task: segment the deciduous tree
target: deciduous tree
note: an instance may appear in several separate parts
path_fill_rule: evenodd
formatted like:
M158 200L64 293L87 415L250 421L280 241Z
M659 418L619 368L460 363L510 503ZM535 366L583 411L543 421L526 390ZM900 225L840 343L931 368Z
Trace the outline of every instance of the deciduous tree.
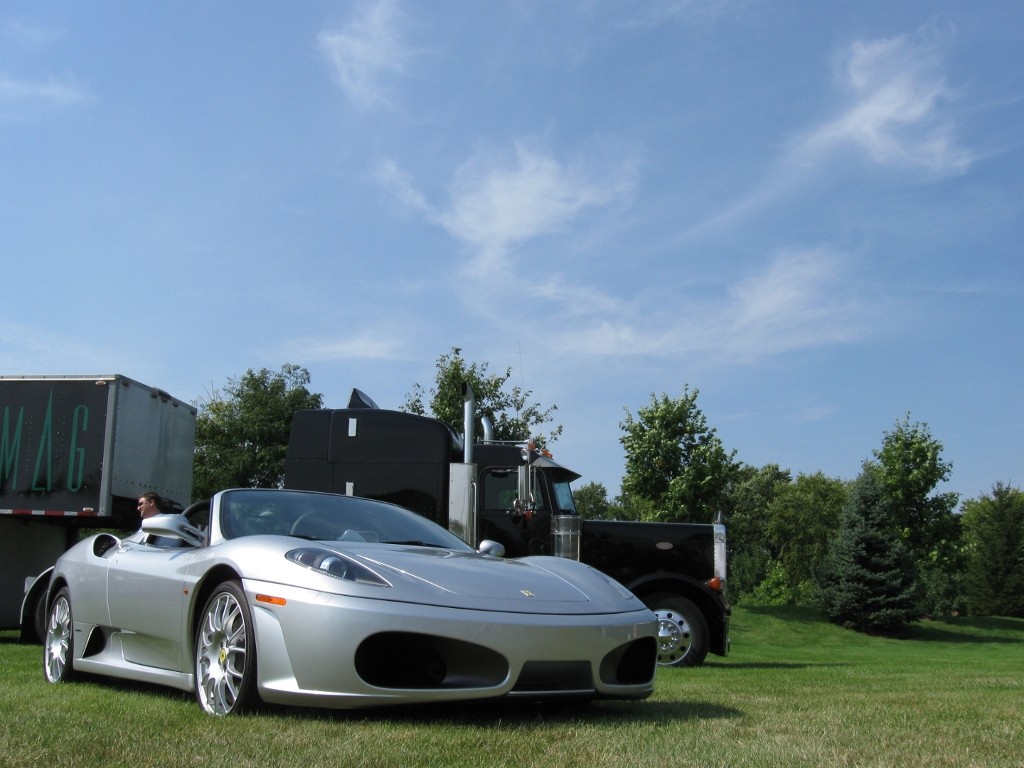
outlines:
M726 511L728 490L736 471L735 452L726 451L715 430L707 425L706 418L697 405L698 390L686 386L679 398L673 399L663 394L659 400L652 393L650 406L639 408L635 417L627 411L625 420L619 425L625 433L620 439L626 453L626 467L622 488L625 506L649 503L653 508L653 519L667 521L709 522L717 515Z
M234 487L277 487L283 484L285 457L293 415L297 410L322 407L322 395L309 392L310 375L305 368L286 363L278 373L265 368L256 371L249 369L242 377L229 379L222 390L215 389L205 398L194 403L198 408L193 479L193 499L205 498L222 489Z
M415 384L403 408L406 412L432 416L448 424L460 434L463 430L464 400L462 387L466 383L472 388L477 406L476 434L481 436L483 428L480 417L485 415L492 421L495 439L521 441L533 439L540 444L553 443L562 432L562 426L557 426L546 435L539 434L537 428L552 421L557 405L545 408L540 403L530 402L532 392L515 386L507 388L513 369L507 368L503 374L488 373L488 363L467 362L462 356L460 347L453 347L450 353L442 354L436 362L435 382L428 394L420 384Z
M810 587L814 582L816 571L826 555L830 542L836 535L848 495L845 482L819 473L809 475L801 474L791 483L781 486L768 508L768 532L783 581L793 603L808 604L813 600L813 591Z
M581 517L585 519L611 519L615 517L617 508L609 499L607 489L602 483L590 482L573 489L573 496L576 508Z
M901 531L903 538L917 557L922 557L949 539L953 513L959 499L956 493L933 493L939 483L949 479L952 465L942 458L943 444L931 435L928 425L920 422L911 422L908 414L884 435L882 447L874 452L875 459L881 470L880 479L889 502L893 522Z
M759 468L744 466L738 468L729 496L729 507L726 522L728 530L727 539L729 550L729 587L730 599L738 603L744 602L765 579L778 555L769 533L769 508L781 490L791 482L791 474L774 463Z
M874 453L891 518L891 523L900 533L915 560L920 578L918 599L922 608L929 613L948 613L962 606L961 587L964 564L961 543L960 520L954 513L958 500L958 494L935 492L938 484L949 479L952 465L942 458L943 444L932 436L927 424L911 421L908 413L891 431L885 433L882 446Z

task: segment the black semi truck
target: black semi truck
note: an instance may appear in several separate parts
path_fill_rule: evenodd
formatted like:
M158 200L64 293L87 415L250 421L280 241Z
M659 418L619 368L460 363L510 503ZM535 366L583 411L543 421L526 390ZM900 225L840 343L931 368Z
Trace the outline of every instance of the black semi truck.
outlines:
M726 595L726 537L724 525L584 520L577 513L569 484L580 476L533 445L493 441L485 419L483 441L474 439L475 403L471 390L465 387L464 437L437 419L380 408L365 394L354 389L346 409L303 410L294 415L286 462L285 487L334 492L389 501L408 508L444 526L471 545L513 557L542 554L574 558L592 566L626 586L656 612L660 620L659 664L675 666L701 665L707 653L728 654L730 608Z

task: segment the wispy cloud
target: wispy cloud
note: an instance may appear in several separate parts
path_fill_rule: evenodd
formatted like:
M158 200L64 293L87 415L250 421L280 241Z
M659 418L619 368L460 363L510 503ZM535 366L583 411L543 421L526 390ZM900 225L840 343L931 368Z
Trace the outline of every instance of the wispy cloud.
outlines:
M119 368L119 356L112 350L93 344L86 340L38 330L27 326L10 324L0 325L0 370L12 374L99 373L105 373Z
M885 39L855 41L838 56L837 81L842 93L841 104L830 117L795 133L761 181L753 185L748 194L683 233L683 239L730 224L787 197L826 174L844 153L854 153L876 167L917 171L927 177L942 177L964 173L979 155L957 143L952 105L956 95L946 82L944 67L946 55L954 40L954 30L929 23L916 32Z
M788 352L853 341L865 334L864 311L843 289L843 262L839 255L820 249L777 253L767 264L713 295L678 295L670 306L616 315L605 314L566 330L562 342L572 349L593 356L653 356L675 358L690 356L714 364L744 364Z
M843 289L843 258L823 248L779 251L761 268L720 289L716 295L682 293L674 296L668 282L659 289L659 298L625 300L587 280L585 273L560 271L555 262L543 271L531 271L528 279L517 278L517 255L532 240L578 227L579 217L628 198L635 184L635 166L625 161L615 172L603 174L581 165L561 161L541 151L517 143L512 154L477 155L455 171L447 205L436 207L417 189L413 179L390 158L379 165L376 176L400 201L449 233L468 250L465 273L478 287L481 302L486 303L498 283L504 296L515 296L519 310L548 318L552 339L586 356L677 356L697 354L709 361L742 363L789 351L854 340L863 332L860 309Z
M324 30L318 36L319 48L331 64L335 80L355 104L363 109L384 108L391 106L389 90L391 79L404 74L412 53L400 34L399 25L403 17L394 0L379 0L365 7L363 14L353 20L340 30Z
M291 358L317 362L353 359L376 360L389 360L404 359L408 354L406 348L406 339L401 335L374 330L348 334L341 338L322 337L316 338L294 339L286 343L283 351Z
M80 85L73 76L67 75L60 77L50 77L43 80L28 80L15 78L0 72L0 104L39 105L58 107L64 107L88 101L92 98L87 90Z
M16 19L7 19L0 26L0 37L18 46L32 48L44 48L63 38L65 34L63 30L29 24Z
M438 214L438 221L452 237L468 246L474 253L474 268L478 271L491 269L514 246L542 236L565 230L577 216L590 209L605 206L629 192L634 185L633 170L629 163L607 176L602 177L582 163L564 163L549 155L518 142L510 156L504 153L479 153L456 170L450 190L451 196L448 206Z
M484 276L510 254L516 246L549 234L566 231L581 214L627 198L636 184L635 160L623 157L612 172L600 172L582 162L563 162L520 141L510 151L478 152L454 171L447 203L442 206L432 204L418 189L412 176L389 157L377 164L376 179L398 200L445 230L451 237L465 246L469 255L466 271L471 275Z
M388 191L403 205L419 213L432 214L433 208L425 196L417 189L414 178L392 158L385 158L379 162L374 170L374 175L378 183Z
M875 164L916 168L943 174L953 174L963 172L974 160L974 154L956 143L953 121L945 109L954 97L944 75L944 57L953 40L953 29L928 24L915 33L882 39L853 42L842 58L839 72L840 84L849 95L849 102L839 114L803 134L793 145L790 161L799 165L812 165L834 151L847 147L859 148Z
M628 28L644 28L658 27L666 24L684 22L694 20L715 19L733 12L735 8L747 4L748 0L653 0L649 2L634 2L622 5L622 10L629 14L628 20L621 26Z
M848 342L857 336L861 330L856 320L858 307L851 299L844 297L840 282L841 262L837 255L824 249L786 251L775 256L766 268L747 277L730 289L730 301L723 312L727 337L722 339L722 344L737 354L756 357L826 344Z

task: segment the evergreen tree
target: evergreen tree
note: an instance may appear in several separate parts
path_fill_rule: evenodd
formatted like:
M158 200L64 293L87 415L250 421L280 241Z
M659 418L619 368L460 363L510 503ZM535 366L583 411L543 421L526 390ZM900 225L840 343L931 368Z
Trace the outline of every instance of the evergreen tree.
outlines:
M908 622L918 617L915 598L915 571L912 559L894 526L890 506L886 499L883 483L875 466L865 465L863 472L853 484L838 533L825 556L819 576L823 611L829 620L844 627L872 634L901 635Z
M968 554L968 561L966 585L968 608L972 614L1024 617L1024 492L998 483L990 494L964 504L963 518Z

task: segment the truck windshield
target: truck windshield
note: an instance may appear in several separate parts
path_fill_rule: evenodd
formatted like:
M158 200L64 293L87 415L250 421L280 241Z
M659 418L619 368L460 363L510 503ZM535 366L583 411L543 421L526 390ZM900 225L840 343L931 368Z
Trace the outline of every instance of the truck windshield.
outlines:
M556 511L563 514L576 514L576 510L569 482L560 482L556 481L552 483L555 500Z

